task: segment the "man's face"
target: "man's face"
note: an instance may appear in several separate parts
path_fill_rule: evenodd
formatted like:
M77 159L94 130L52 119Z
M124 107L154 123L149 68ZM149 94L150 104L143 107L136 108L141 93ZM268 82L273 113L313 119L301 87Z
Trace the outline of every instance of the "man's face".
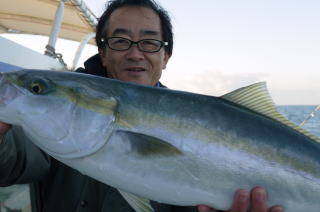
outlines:
M107 69L108 75L115 79L132 82L153 86L157 83L161 76L162 69L165 69L169 56L162 47L159 52L151 53L141 52L136 45L132 45L131 48L125 51L119 51L113 50L107 47L105 50L99 48L99 51L103 66ZM152 10L144 7L123 7L115 10L111 15L108 24L107 38L112 37L122 37L134 41L138 41L144 39L156 39L162 41L162 34L159 16Z

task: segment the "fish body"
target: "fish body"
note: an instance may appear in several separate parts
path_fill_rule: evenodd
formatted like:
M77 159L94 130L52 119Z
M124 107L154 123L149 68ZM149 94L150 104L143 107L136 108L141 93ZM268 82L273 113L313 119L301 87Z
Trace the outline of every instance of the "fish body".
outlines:
M275 111L265 93L263 84L259 84L230 93L220 97L214 97L160 88L149 87L85 74L44 71L26 70L18 72L6 73L1 74L0 93L0 120L22 127L26 135L38 146L53 157L89 176L123 191L148 199L175 205L197 205L202 204L225 210L231 205L234 192L240 188L250 189L256 186L261 186L267 189L270 205L282 204L286 211L295 212L305 211L318 212L320 207L320 145L317 138L288 122Z

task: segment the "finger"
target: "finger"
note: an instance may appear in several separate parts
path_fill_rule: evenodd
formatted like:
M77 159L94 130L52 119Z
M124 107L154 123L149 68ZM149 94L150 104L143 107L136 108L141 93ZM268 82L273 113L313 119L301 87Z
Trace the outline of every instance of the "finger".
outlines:
M270 208L269 212L284 212L284 209L280 206L274 206Z
M239 189L235 194L234 201L231 208L230 212L246 212L248 209L250 197L250 195L248 191L244 189Z
M203 205L198 205L197 208L198 212L217 212L217 210L207 207L209 206Z
M6 133L11 127L11 125L5 123L0 121L0 135L2 135Z
M257 188L252 189L251 194L251 212L266 212L268 211L267 200L267 196L266 192L263 188L259 187L255 187Z

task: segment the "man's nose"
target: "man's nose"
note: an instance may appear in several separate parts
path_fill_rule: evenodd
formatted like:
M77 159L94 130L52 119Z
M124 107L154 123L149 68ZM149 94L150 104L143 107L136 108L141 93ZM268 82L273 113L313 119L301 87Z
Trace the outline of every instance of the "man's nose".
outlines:
M144 54L143 52L139 50L138 46L135 44L133 44L130 49L126 50L128 51L126 57L127 55L127 59L132 60L140 60L144 59Z

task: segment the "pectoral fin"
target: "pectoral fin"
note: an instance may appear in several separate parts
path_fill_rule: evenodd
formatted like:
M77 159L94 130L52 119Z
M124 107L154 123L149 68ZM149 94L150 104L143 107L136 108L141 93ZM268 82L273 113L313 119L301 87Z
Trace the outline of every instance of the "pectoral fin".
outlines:
M143 134L134 132L119 130L115 133L121 138L121 140L127 144L130 144L130 151L134 152L140 155L145 157L148 156L174 156L183 154L180 150L171 144L158 138Z
M122 191L118 189L118 190L120 193L133 209L137 212L152 212L154 211L153 208L152 208L149 200L142 198L126 192Z

